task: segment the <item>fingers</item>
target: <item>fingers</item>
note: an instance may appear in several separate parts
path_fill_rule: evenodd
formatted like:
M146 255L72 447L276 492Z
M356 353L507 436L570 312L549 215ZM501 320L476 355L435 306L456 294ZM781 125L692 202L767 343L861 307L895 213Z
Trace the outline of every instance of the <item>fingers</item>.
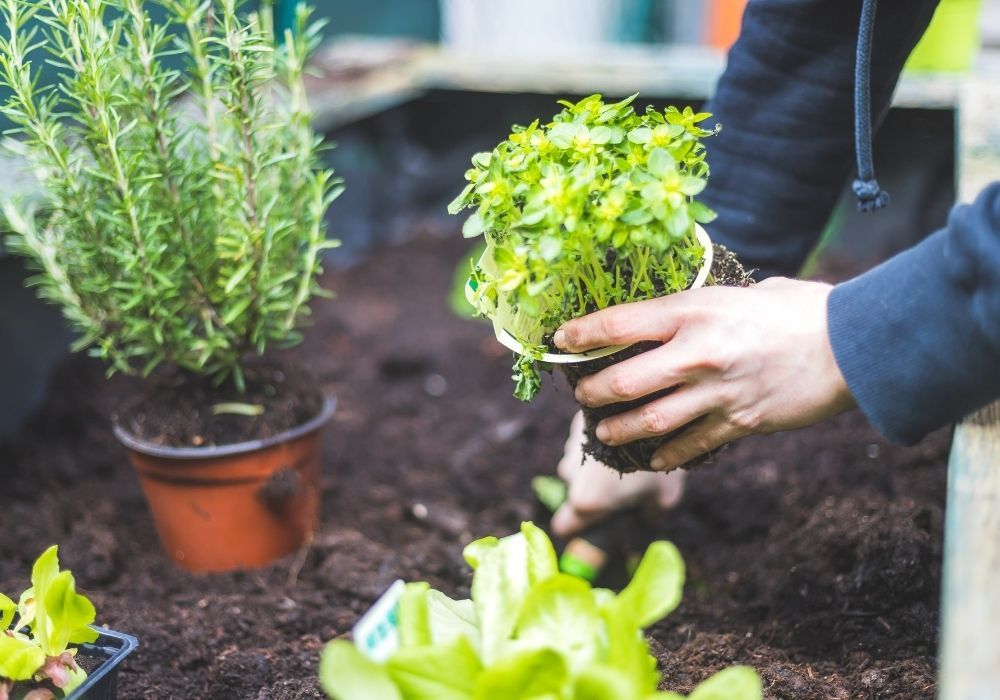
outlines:
M563 456L558 465L558 473L569 485L567 501L556 511L551 522L552 532L561 537L569 537L585 531L618 510L640 504L661 512L674 507L683 495L684 473L660 474L639 472L623 476L591 457L583 455L584 423L582 412L577 412L573 417Z
M584 459L576 455L571 466L565 455L559 466L559 472L568 485L567 501L554 513L552 524L553 530L557 535L566 536L579 532L598 522L619 508L625 505L630 497L617 473L595 459L589 456ZM582 455L582 430L575 449L577 455ZM572 432L569 439L575 438Z
M652 401L632 410L607 418L597 425L596 437L607 445L616 446L640 439L663 435L676 430L710 412L716 404L711 393L702 387L696 385L681 387L667 396Z
M573 416L562 456L557 467L557 473L568 485L567 501L553 515L551 526L555 534L565 537L578 533L604 518L617 507L614 497L607 499L607 494L614 494L614 484L609 483L609 476L615 474L612 470L590 457L584 457L583 444L586 439L584 431L585 423L582 412L578 411Z
M555 332L553 342L559 349L569 352L581 352L610 345L629 344L645 340L667 341L676 332L680 322L678 316L669 312L681 306L675 297L684 296L680 294L610 307L568 322Z
M594 512L579 511L568 501L556 511L551 521L551 527L554 534L560 537L567 538L582 532L608 515L611 511Z
M578 472L584 461L583 454L583 445L585 440L584 429L585 424L583 415L581 411L577 411L572 418L568 436L564 446L564 453L557 466L557 474L564 482L571 483Z
M687 472L682 470L675 470L668 473L656 474L657 484L655 498L651 501L651 506L661 512L667 511L678 505L683 495Z
M648 505L660 511L668 510L676 505L683 492L683 472L668 474L658 474L650 472L638 472L622 476L596 460L588 458L583 466L579 467L571 482L567 501L553 516L552 527L556 535L566 537L585 530L617 511L637 505Z
M662 447L652 456L650 467L657 471L667 471L678 468L691 461L745 435L736 426L720 417L712 416L690 427Z
M677 361L678 353L668 345L664 345L613 365L595 374L582 378L577 385L575 392L576 399L583 405L591 407L598 407L614 403L636 400L660 390L673 387L683 382L691 368L682 368Z

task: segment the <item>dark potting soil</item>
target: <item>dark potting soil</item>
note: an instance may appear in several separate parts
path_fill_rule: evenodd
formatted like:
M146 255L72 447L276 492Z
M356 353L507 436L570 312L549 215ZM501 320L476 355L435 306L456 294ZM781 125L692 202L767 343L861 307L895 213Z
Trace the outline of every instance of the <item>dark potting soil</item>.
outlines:
M129 433L147 442L170 447L200 447L231 444L266 438L306 423L321 412L323 397L316 387L316 378L290 356L281 361L272 359L252 361L245 369L245 388L241 393L230 380L217 386L210 378L175 371L156 374L146 381L131 380L122 384L129 388L116 415L120 425ZM235 404L253 409L251 415L230 409L219 411L226 404Z
M627 412L671 393L672 387L635 401L623 402L600 407L582 407L585 425L586 441L583 452L620 472L650 471L650 461L654 453L665 443L684 430L686 426L663 436L638 440L619 446L608 446L596 438L596 426L605 418ZM660 343L649 341L633 344L611 355L581 363L558 365L574 390L582 378L598 372L624 360L634 357L659 347ZM752 279L732 252L720 245L714 245L712 275L717 285L745 287L753 283ZM694 460L685 466L691 467L711 459L711 455Z
M324 641L347 635L356 619L394 579L427 580L450 595L468 595L470 573L461 558L462 545L475 536L509 534L526 518L542 519L529 488L531 476L554 473L575 403L562 380L544 388L537 400L525 405L511 396L510 359L486 323L459 319L448 311L445 301L455 265L468 259L467 245L454 230L447 240L428 238L380 253L362 266L323 281L339 298L315 304L315 325L294 352L317 376L316 389L338 395L338 410L324 436L322 525L304 562L292 557L263 570L194 577L173 567L161 552L145 502L122 449L111 435L108 415L126 390L121 379L104 380L102 366L79 356L60 367L42 411L13 439L0 446L0 592L17 592L26 587L32 561L48 544L59 543L61 559L97 606L100 623L139 636L141 646L123 664L118 695L125 700L320 699L314 673ZM623 539L638 550L652 537L674 540L687 562L688 582L681 608L650 631L666 687L683 691L725 665L748 663L762 674L769 699L933 698L948 431L937 432L914 449L895 448L881 439L856 412L810 429L743 440L688 476L686 496L672 512L624 531Z

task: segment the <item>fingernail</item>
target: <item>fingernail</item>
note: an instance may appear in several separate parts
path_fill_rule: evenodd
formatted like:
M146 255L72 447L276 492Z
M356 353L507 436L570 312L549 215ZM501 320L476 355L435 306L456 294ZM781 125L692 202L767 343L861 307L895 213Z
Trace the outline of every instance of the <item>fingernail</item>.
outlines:
M574 394L576 401L582 405L586 405L586 394L581 386L579 386L575 389Z
M610 431L607 426L602 423L597 426L595 433L598 439L602 442L606 444L610 444L609 441L611 437Z
M655 471L661 471L667 468L668 464L666 459L661 456L654 456L651 460L650 464L650 468Z
M565 332L560 328L554 333L553 341L556 347L561 349L565 349Z

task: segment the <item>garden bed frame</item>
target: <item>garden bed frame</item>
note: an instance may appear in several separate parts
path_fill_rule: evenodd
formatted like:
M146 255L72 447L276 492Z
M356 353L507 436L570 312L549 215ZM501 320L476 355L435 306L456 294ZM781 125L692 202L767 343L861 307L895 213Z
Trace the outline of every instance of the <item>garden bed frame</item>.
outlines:
M994 697L1000 685L1000 590L997 586L1000 571L1000 401L966 418L956 427L949 464L946 517L939 689L941 700L959 700ZM1000 106L1000 51L983 54L974 73L964 85L958 107L958 182L961 201L971 201L985 185L1000 180L1000 128L995 119Z

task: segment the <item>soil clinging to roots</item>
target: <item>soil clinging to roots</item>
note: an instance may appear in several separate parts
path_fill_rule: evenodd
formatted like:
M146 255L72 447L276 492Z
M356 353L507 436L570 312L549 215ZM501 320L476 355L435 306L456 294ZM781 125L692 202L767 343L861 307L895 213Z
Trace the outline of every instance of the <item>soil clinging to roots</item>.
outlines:
M596 408L582 407L585 423L586 442L584 446L584 452L621 473L650 470L649 464L654 453L669 440L684 430L687 426L662 436L638 440L621 446L610 446L598 441L595 431L597 426L604 418L626 412L669 394L673 389L669 388L634 401L613 404ZM660 343L649 341L633 344L614 354L582 363L559 365L574 389L582 378L598 372L617 363L656 348ZM712 275L716 285L746 287L754 282L734 254L723 246L715 244L712 268ZM712 455L706 455L686 464L687 468L710 460Z

